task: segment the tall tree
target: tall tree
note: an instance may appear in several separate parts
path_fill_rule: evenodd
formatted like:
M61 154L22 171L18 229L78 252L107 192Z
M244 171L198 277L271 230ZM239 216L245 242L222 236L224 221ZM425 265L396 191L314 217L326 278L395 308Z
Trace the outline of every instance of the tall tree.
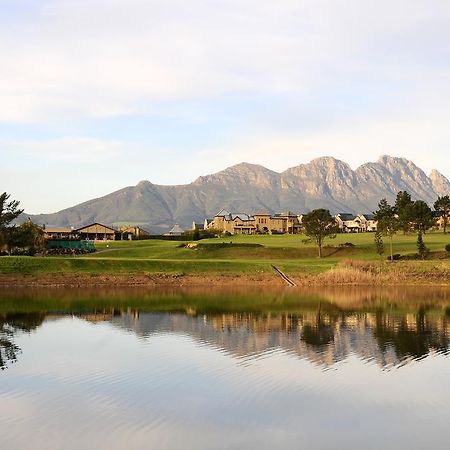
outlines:
M5 192L0 195L0 245L9 245L13 229L11 226L11 222L19 216L22 212L24 211L18 208L20 202L15 200L9 202L10 195Z
M385 235L389 236L390 240L390 259L393 260L393 237L399 229L399 221L396 212L396 207L389 204L386 199L382 199L378 205L378 210L374 212L375 218L377 221L377 230Z
M411 198L411 195L406 191L400 191L397 195L395 203L396 212L398 216L399 226L402 231L406 234L410 229L412 211L411 210L414 203Z
M438 198L434 204L434 209L439 212L442 219L444 234L446 233L448 221L449 220L450 208L450 197L447 195L443 196L438 196Z
M377 254L381 257L384 253L385 249L384 250L384 245L381 232L377 230L374 236L374 241Z
M419 255L421 259L424 259L428 252L428 249L425 244L423 240L423 234L421 230L419 230L417 240L417 247Z
M433 212L426 202L422 200L418 200L411 206L411 228L419 232L424 233L435 224L435 220L433 216Z
M10 195L5 192L0 195L0 231L5 228L9 226L13 220L17 218L24 211L17 208L21 202L15 200L8 202Z
M328 210L322 209L316 209L303 216L302 223L305 235L314 240L317 244L318 248L319 258L322 258L322 249L323 243L326 238L334 238L338 230L337 223Z

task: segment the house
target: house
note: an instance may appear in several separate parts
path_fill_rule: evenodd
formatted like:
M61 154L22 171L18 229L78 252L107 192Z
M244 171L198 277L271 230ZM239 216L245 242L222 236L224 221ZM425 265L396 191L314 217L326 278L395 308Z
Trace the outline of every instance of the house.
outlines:
M301 233L302 229L302 221L303 215L298 215L288 211L287 212L278 214L271 216L271 232L294 234Z
M146 239L149 235L150 237L150 232L138 226L128 226L118 229L121 233L121 239L124 240L133 240Z
M271 233L298 233L301 229L301 215L297 215L290 212L272 215L265 212L261 212L251 215L244 213L231 213L226 210L222 210L216 215L213 220L208 223L208 228L215 229L221 233L240 234Z
M163 234L166 236L181 236L184 232L184 230L178 225L180 224L175 224L171 230L167 233Z
M194 231L199 230L197 231L201 231L205 229L205 222L203 223L197 223L194 221L193 221L191 230ZM205 220L206 222L206 219ZM207 228L207 225L206 226Z
M377 222L375 218L374 214L359 214L358 217L360 219L361 227L361 231L368 232L376 232L377 230Z
M225 210L221 210L218 214L216 214L213 220L208 227L215 229L220 232L225 233L227 232L231 234L253 234L256 229L254 221L254 218L245 213L231 213Z
M439 211L433 211L433 215L436 221L436 225L438 229L443 229L444 225L444 218L443 214ZM447 215L447 229L449 229L450 227L450 210L449 213Z
M361 219L357 216L353 214L349 213L339 213L335 215L335 219L338 226L340 232L345 233L359 232L362 231L361 226Z
M121 232L111 227L98 223L93 223L74 230L79 236L83 240L121 240Z

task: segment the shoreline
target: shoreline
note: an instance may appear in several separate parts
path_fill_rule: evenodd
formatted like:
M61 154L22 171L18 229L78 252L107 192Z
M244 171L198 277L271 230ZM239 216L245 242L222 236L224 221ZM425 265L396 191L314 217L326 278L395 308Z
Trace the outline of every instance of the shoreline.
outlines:
M289 287L285 280L274 271L273 273L250 274L246 273L177 274L165 274L161 273L149 274L142 273L116 274L51 273L29 274L0 274L0 287L4 288L17 287L109 287L187 287L206 286L210 287L239 286ZM450 272L428 271L421 273L406 271L398 271L375 273L349 268L336 268L325 272L317 273L294 272L287 275L298 287L315 286L392 286L397 285L450 286Z

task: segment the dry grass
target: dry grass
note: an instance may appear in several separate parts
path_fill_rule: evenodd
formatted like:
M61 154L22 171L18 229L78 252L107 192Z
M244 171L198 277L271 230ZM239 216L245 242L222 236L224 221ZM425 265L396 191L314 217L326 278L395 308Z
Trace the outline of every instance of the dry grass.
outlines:
M343 260L337 264L337 266L325 272L320 273L316 275L302 276L296 278L296 282L300 285L321 285L325 286L338 285L385 285L408 284L425 284L446 285L450 284L450 269L447 264L437 263L432 265L428 264L422 264L421 261L413 262L375 262L356 260Z
M347 284L358 285L379 284L382 280L382 276L374 273L366 268L362 269L362 268L339 266L323 273L318 274L315 281L319 284L326 285L334 285L338 284L340 285Z

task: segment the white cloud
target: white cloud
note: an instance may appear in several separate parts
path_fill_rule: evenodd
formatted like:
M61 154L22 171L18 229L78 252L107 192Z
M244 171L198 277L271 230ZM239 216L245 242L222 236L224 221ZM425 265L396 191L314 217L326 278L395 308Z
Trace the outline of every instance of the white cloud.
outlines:
M87 162L91 164L111 159L115 157L122 151L129 146L119 141L109 140L104 140L87 137L64 137L66 138L37 140L0 140L0 154L13 155L17 158L23 157L28 158L32 158L45 164L49 162Z
M437 0L431 9L428 2L404 0L375 2L351 0L344 4L330 0L316 0L264 2L253 0L230 1L180 0L43 0L34 14L2 24L0 35L0 50L2 57L0 72L0 121L34 121L63 116L105 116L145 111L149 102L218 95L249 90L268 95L281 92L305 93L348 78L371 77L415 80L422 86L438 75L429 60L429 48L450 38L450 7L447 1ZM426 77L410 68L422 65L426 59L428 68ZM443 54L436 70L449 69Z
M354 169L365 162L374 161L383 154L405 157L412 160L428 174L433 169L437 169L450 179L450 167L445 149L450 141L450 130L446 125L450 120L450 112L432 115L427 118L425 114L404 116L390 115L375 116L370 119L365 118L356 118L350 121L340 122L324 130L297 132L278 132L269 130L240 137L217 148L206 149L200 154L203 159L214 161L217 166L229 165L244 161L261 164L273 170L281 171L320 156L333 156L350 164ZM435 158L436 153L444 156Z

